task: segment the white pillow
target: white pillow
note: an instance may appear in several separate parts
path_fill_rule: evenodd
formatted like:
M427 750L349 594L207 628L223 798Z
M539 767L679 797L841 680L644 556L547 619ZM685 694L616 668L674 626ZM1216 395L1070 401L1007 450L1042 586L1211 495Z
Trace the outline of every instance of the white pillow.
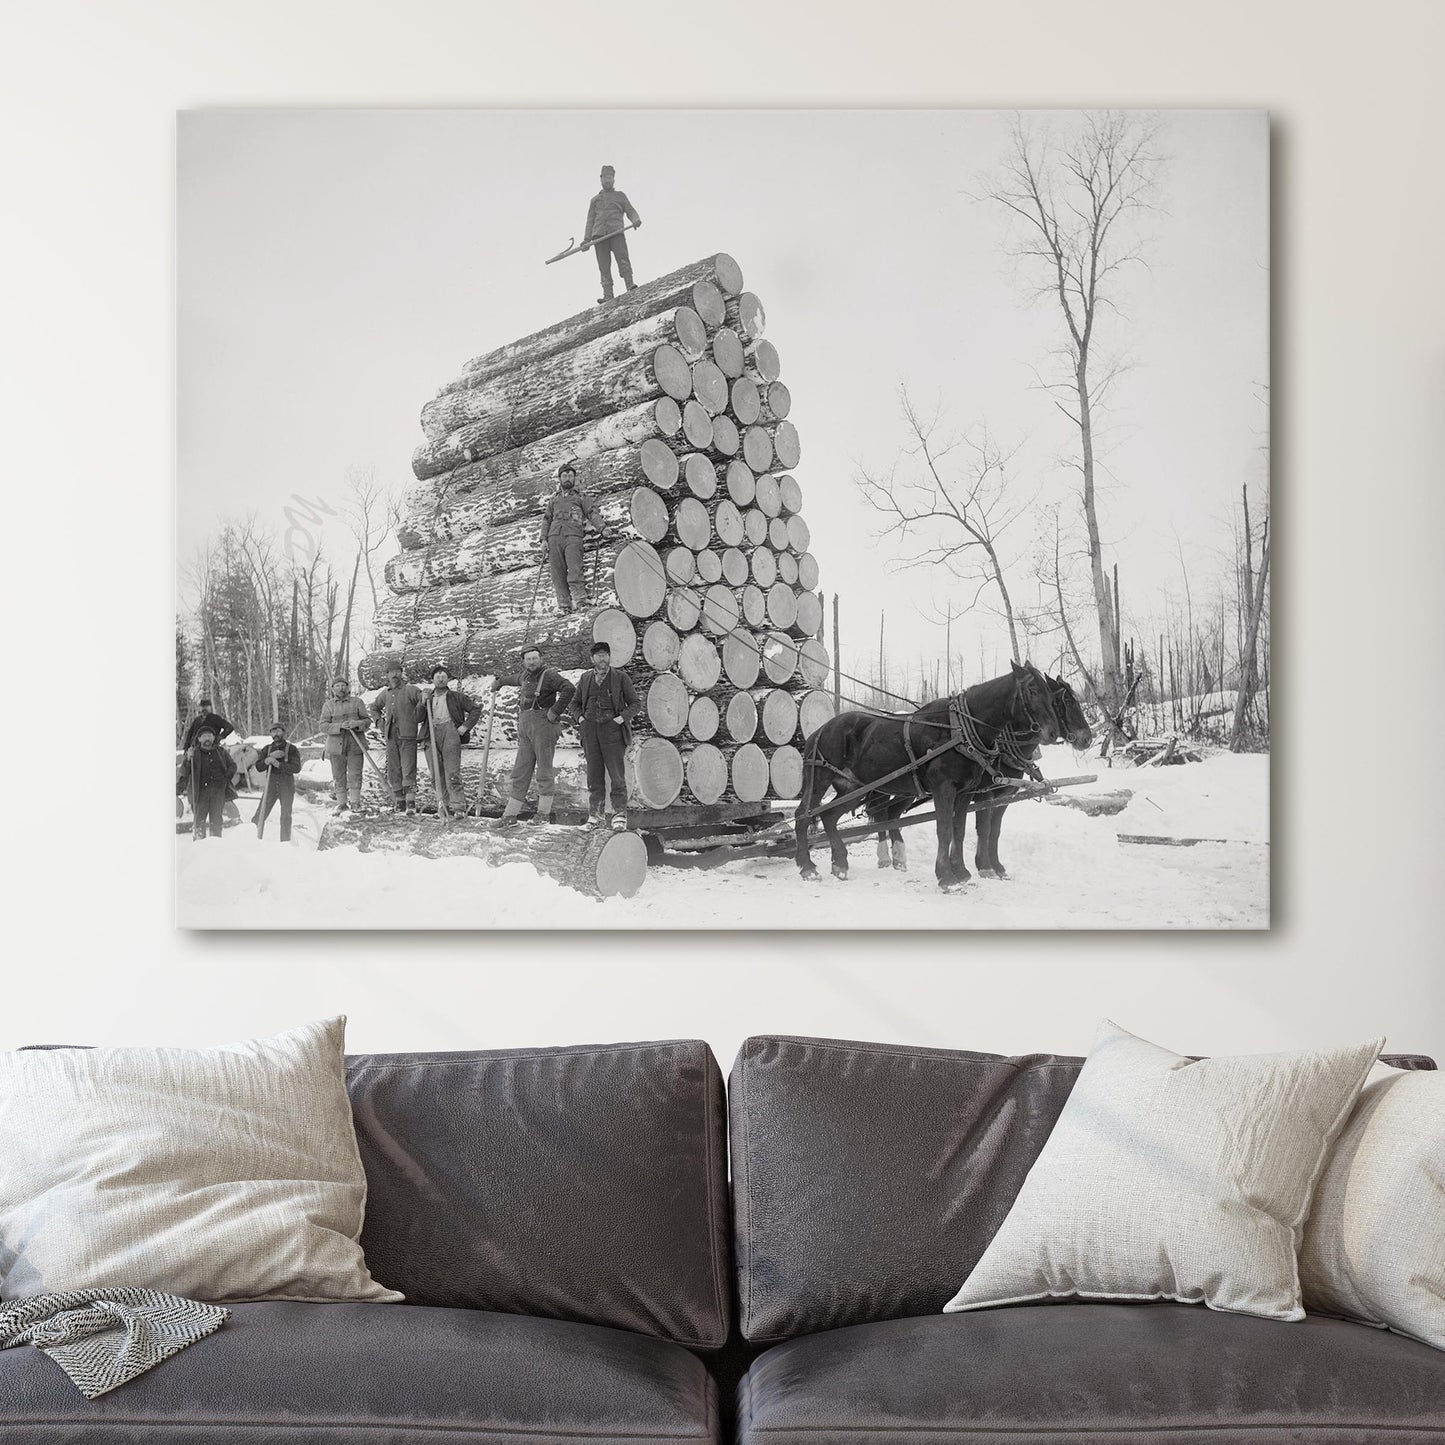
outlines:
M1299 1233L1330 1144L1346 1117L1384 1040L1328 1051L1191 1060L1144 1041L1105 1021L1049 1138L1000 1229L946 1311L956 1311L1056 1297L1176 1300L1284 1320L1303 1318L1296 1261Z
M367 1189L346 1091L343 1060L344 1018L335 1018L264 1039L217 1048L70 1048L0 1052L0 1300L96 1287L137 1286L208 1300L270 1299L395 1301L402 1297L371 1280L359 1244Z
M1305 1227L1299 1262L1304 1304L1307 1311L1339 1315L1390 1329L1445 1350L1445 1072L1399 1071L1380 1064L1373 1072L1331 1153Z

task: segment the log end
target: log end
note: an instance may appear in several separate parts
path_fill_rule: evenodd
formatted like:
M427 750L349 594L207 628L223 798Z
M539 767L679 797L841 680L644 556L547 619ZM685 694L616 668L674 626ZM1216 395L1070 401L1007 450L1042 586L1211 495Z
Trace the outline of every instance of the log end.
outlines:
M647 848L641 835L633 832L616 832L602 842L594 867L596 891L601 898L617 897L631 898L639 891L645 881L647 870Z

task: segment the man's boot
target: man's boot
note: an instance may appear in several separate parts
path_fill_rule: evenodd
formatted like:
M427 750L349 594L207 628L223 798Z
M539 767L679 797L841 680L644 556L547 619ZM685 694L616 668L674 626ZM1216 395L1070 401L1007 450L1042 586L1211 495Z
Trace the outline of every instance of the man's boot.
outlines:
M514 798L509 798L505 805L504 812L497 824L497 828L510 830L518 824L522 807L522 802Z
M614 292L612 284L608 283L603 286L603 295L598 298L597 305L606 304L614 299Z
M552 820L553 797L549 795L544 797L539 797L537 812L526 821L533 825L549 825Z

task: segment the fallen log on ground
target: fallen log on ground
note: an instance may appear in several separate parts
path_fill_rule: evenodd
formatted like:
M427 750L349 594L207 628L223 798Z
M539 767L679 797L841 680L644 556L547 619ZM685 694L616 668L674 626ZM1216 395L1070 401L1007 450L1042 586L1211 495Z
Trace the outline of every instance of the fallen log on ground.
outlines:
M372 818L346 816L329 819L322 832L319 849L353 846L364 852L393 852L433 858L470 856L480 858L493 866L522 861L561 884L599 900L614 896L631 897L641 888L647 873L647 848L637 833L554 825L499 831L494 821L462 817L443 823L435 819L385 815Z

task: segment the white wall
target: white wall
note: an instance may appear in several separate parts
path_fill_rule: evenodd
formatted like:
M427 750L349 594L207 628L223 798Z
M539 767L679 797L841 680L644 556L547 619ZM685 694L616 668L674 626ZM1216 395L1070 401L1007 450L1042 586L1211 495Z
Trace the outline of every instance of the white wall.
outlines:
M2 120L11 178L0 272L18 294L19 325L3 345L8 562L13 684L3 732L10 856L0 1046L35 1039L217 1041L344 1009L357 1049L446 1047L676 1035L705 1035L725 1062L748 1031L785 1030L1008 1050L1082 1050L1101 1013L1186 1051L1229 1051L1388 1033L1393 1046L1445 1053L1445 915L1440 898L1445 784L1433 763L1445 699L1441 653L1445 337L1437 70L1445 10L1430 0L1343 4L1217 0L1210 7L1034 0L1027 4L799 4L700 11L653 3L611 8L558 0L519 20L516 7L366 0L256 0L243 7L53 1L11 12ZM1276 183L1276 780L1274 932L1267 935L649 937L176 935L170 928L170 719L173 110L199 104L549 104L1251 105L1275 111ZM121 769L146 783L127 839L90 821Z

